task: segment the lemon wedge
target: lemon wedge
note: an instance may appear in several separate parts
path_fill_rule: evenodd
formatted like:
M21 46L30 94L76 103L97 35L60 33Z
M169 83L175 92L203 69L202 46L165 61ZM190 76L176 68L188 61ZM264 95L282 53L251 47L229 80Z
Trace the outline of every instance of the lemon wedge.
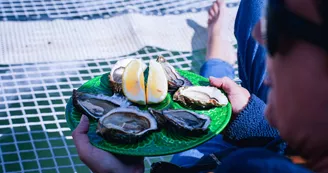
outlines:
M149 72L146 89L146 96L147 104L156 104L162 102L165 98L167 94L168 90L168 83L167 78L165 72L160 63L159 63L154 60L150 60L149 65Z
M132 102L142 105L146 105L145 89L143 64L141 60L137 59L136 59L134 60L133 60L126 66L122 76L122 89L124 94L127 98L129 100Z
M164 70L160 63L159 63L154 60L150 60L149 65L149 70L147 82L147 86L145 86L144 75L145 67L143 62L139 59L135 59L130 62L125 68L122 77L122 87L123 93L130 101L141 105L152 104L156 104L162 102L166 98L168 91L168 81Z

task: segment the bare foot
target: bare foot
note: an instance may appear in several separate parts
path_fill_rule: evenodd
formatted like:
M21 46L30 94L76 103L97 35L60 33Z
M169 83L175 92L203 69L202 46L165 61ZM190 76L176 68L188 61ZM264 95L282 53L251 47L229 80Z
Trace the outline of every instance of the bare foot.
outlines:
M208 33L207 54L207 60L213 58L218 58L229 63L230 64L234 64L236 61L236 55L234 51L234 49L229 40L228 35L228 21L226 5L225 6L224 0L216 0L213 4L209 11L208 26Z

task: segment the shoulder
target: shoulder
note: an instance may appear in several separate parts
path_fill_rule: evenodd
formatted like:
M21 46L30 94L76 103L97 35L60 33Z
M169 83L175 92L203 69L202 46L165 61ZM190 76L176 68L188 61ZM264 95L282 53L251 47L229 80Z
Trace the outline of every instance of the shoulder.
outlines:
M293 164L288 158L265 149L259 148L245 148L243 149L239 149L223 159L222 158L222 163L215 172L226 172L233 173L237 172L252 173L260 173L264 172L269 173L281 172L286 173L306 173L310 172L310 171L298 165Z

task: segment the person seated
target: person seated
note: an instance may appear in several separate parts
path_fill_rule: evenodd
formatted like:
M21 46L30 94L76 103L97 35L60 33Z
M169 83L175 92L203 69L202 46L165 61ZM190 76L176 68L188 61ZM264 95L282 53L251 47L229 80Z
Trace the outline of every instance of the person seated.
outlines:
M233 118L222 134L193 150L197 152L186 151L187 155L177 154L172 159L171 164L182 166L178 170L203 164L216 164L212 171L221 172L328 172L328 141L324 134L328 125L328 35L325 31L328 27L328 1L322 0L267 0L268 8L263 8L266 3L262 0L241 0L235 25L235 34L238 44L238 56L239 76L242 81L242 86L237 85L231 77L216 76L221 70L209 72L211 68L220 66L225 71L232 71L229 65L232 61L223 59L231 56L213 53L208 49L208 60L202 68L203 75L214 76L218 77L209 77L211 85L223 89L227 94L233 110ZM94 172L144 172L143 159L137 160L133 163L124 162L112 154L94 147L90 144L87 134L89 126L87 117L83 116L80 123L72 134L80 159ZM217 31L224 27L220 20L224 13L223 1L216 1L210 10L209 25L209 34L212 39L211 29ZM286 144L301 155L306 161L305 167L296 165L284 156ZM218 50L223 47L219 41L213 49ZM266 15L261 18L261 9L267 9ZM165 166L161 169L153 169L154 172L165 171ZM184 155L190 158L188 162L184 162ZM170 173L176 172L171 168Z

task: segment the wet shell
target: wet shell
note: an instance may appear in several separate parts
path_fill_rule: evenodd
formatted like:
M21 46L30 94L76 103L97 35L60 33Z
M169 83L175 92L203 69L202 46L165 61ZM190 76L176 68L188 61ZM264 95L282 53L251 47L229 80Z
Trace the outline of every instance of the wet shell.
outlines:
M178 102L184 105L185 107L193 109L209 109L215 107L228 105L228 100L227 98L222 91L215 87L207 86L191 86L189 87L181 87L173 96L173 100Z
M113 68L111 70L110 74L108 76L110 84L111 87L114 93L118 93L121 94L123 93L122 88L122 77L125 67L134 59L130 58L125 58L127 59L124 59L117 61ZM146 69L146 64L143 64L143 68Z
M99 135L108 141L114 141L120 143L136 143L141 140L142 140L153 131L158 130L157 123L154 117L148 112L141 111L134 107L129 107L127 108L117 108L111 111L104 116L100 118L98 122L97 133Z
M169 62L167 62L163 56L159 56L157 59L157 63L158 61L162 66L165 71L168 81L168 87L169 85L168 91L172 93L179 89L180 87L187 86L192 86L192 84L189 80L184 77L181 76L174 68Z
M112 110L118 107L126 107L132 104L125 98L120 96L114 95L110 97L101 94L97 95L86 93L80 92L76 90L73 90L73 96L72 94L73 103L74 107L81 113L85 114L86 115L90 118L94 120L97 120Z
M198 136L206 133L211 122L211 121L210 117L190 111L186 110L164 110L160 111L151 109L149 109L149 111L156 119L158 123L160 128L166 128L171 131L171 132L176 133L183 135L194 136Z

